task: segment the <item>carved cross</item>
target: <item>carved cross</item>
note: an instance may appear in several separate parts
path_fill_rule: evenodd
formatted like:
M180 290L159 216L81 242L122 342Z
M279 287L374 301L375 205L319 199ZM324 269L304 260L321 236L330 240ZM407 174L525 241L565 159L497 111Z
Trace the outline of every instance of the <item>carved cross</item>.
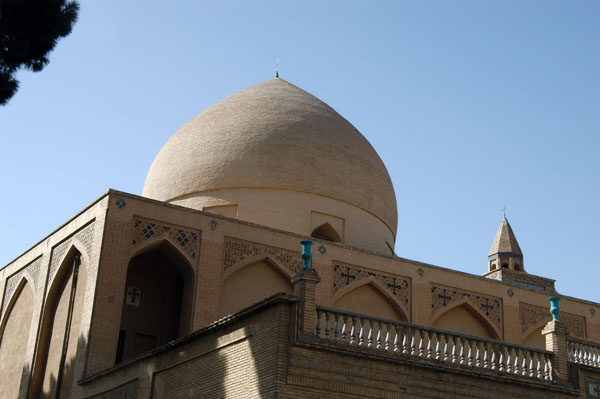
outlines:
M140 290L138 288L134 287L130 287L127 293L127 295L129 298L129 303L135 305L139 305L138 300L139 297L140 299L141 294Z
M396 282L397 278L393 278L392 277L393 281L392 283L388 283L387 286L393 289L393 295L396 295L396 288L401 289L402 287L398 285L396 285Z
M443 294L438 294L438 298L442 299L443 301L443 305L445 308L446 304L446 301L448 301L452 299L453 298L447 295L446 294L447 289L443 289Z
M486 316L489 316L489 310L493 310L494 308L494 306L493 305L489 305L489 298L485 298L486 302L485 304L481 304L481 307L485 309L485 312Z
M350 281L350 279L354 279L353 280L357 277L356 276L351 274L350 272L350 268L346 266L346 270L345 274L343 271L340 275L342 275L340 276L346 279L346 285L348 285Z

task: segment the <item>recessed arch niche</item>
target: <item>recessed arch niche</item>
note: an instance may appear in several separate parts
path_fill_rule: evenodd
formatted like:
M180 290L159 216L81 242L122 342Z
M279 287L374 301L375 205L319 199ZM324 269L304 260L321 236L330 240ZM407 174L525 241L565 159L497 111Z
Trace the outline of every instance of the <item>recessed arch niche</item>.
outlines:
M31 287L25 278L23 278L15 291L7 308L3 323L0 327L0 380L2 383L2 393L8 397L18 397L28 340L33 308L33 293Z
M545 338L542 334L542 329L543 331L544 326L540 326L527 335L527 336L523 341L523 345L526 346L546 350L546 345Z
M146 249L132 258L128 265L116 358L116 363L131 359L190 332L194 285L195 280L193 270L185 257L168 241L164 240Z
M311 237L322 239L334 242L341 242L342 240L340 236L336 230L328 223L324 223L312 230Z
M270 258L266 258L248 264L236 269L233 273L226 277L222 284L220 292L218 316L222 317L236 312L261 300L279 292L293 293L293 288L291 284L291 277Z
M74 245L70 247L58 268L47 294L46 301L44 305L36 359L34 364L31 397L36 398L58 397L62 398L69 397L68 387L72 386L74 375L75 358L79 344L79 329L81 321L87 276L87 268L81 253Z
M464 303L448 310L438 317L433 324L433 327L445 330L492 339L499 339L498 335L485 319L480 315L468 303Z
M403 321L407 321L407 317L397 304L392 301L375 283L371 282L357 286L343 294L334 302L334 307L342 310L389 319Z

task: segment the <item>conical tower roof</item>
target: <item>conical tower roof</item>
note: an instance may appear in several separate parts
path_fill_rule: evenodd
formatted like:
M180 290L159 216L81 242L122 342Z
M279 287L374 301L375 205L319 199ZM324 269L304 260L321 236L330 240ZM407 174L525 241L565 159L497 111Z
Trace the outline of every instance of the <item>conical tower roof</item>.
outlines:
M523 256L523 255L513 231L506 217L504 217L498 230L492 245L488 256L490 256L502 253L503 254L512 254L516 255Z

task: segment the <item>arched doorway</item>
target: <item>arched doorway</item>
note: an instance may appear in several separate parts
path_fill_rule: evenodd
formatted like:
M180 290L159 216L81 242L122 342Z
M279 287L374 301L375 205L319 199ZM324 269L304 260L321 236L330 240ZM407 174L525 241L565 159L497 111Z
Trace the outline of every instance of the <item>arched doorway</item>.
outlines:
M159 245L132 258L128 266L118 343L116 359L116 363L136 357L141 354L190 332L192 303L194 283L194 274L186 259L165 240Z

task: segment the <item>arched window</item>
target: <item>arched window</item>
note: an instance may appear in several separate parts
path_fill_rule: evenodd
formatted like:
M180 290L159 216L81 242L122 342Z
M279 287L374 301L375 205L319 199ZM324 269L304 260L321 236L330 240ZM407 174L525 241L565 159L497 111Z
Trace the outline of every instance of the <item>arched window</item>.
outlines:
M189 333L191 318L191 312L194 274L184 257L167 242L163 242L160 246L136 256L129 263L126 280L119 337L117 350L116 363L133 358L156 347Z
M324 223L313 230L311 234L312 237L326 240L336 242L341 242L341 237L332 226L328 223Z
M516 271L520 271L521 269L519 264L517 262L514 266L514 270Z
M505 269L508 269L508 263L502 263L501 267Z

